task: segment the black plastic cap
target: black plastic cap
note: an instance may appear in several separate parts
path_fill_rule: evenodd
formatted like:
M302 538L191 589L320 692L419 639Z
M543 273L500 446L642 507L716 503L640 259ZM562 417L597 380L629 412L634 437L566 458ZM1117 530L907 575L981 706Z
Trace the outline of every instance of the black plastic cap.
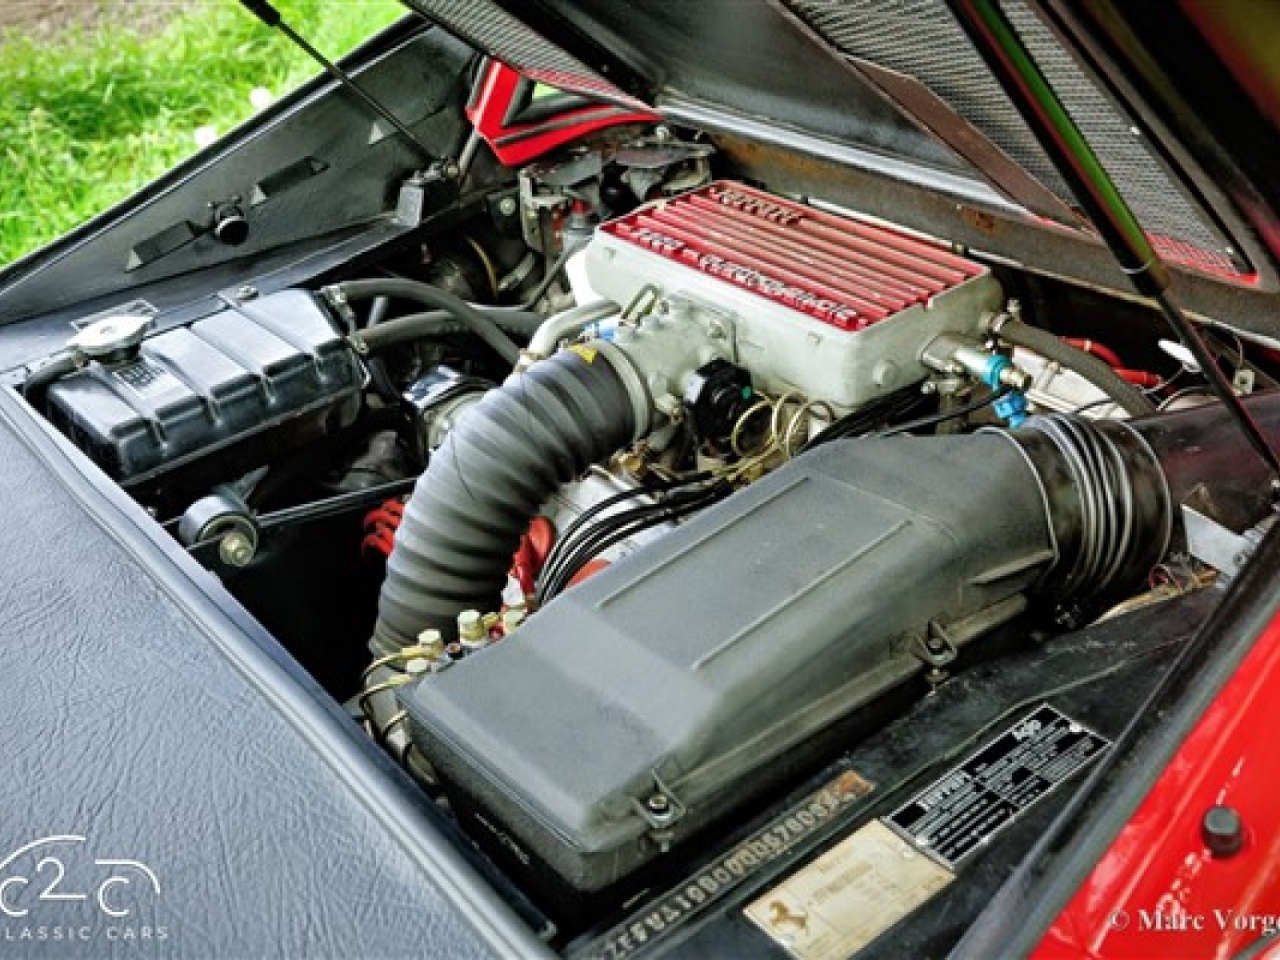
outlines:
M247 220L240 209L235 206L229 205L218 208L214 215L213 234L218 241L231 246L239 246L247 240L249 235L249 225Z
M1208 809L1203 816L1201 827L1202 839L1214 858L1224 858L1233 856L1242 849L1244 841L1244 824L1239 814L1234 808L1226 806L1215 806Z

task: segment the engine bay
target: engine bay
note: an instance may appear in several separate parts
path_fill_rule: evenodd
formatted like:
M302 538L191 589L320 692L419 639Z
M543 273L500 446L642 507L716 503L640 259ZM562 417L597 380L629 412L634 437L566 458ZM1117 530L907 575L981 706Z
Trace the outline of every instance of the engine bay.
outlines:
M954 242L746 176L697 129L625 128L517 170L487 167L468 217L301 285L263 293L246 283L208 315L161 329L146 311L85 315L65 348L23 374L26 399L234 594L478 849L514 897L532 902L542 936L575 956L627 956L740 887L744 897L793 840L733 859L799 810L793 850L829 850L866 800L900 800L980 742L1034 716L1059 764L1043 793L1082 770L1113 734L1145 657L1156 656L1241 564L1270 521L1265 476L1183 352L1162 341L1159 317L1102 291L1027 272ZM1222 326L1205 331L1259 420L1275 423L1276 354ZM982 848L1006 825L1031 829L1015 803L980 834ZM1096 675L1111 683L1059 702L1045 692ZM885 744L922 714L932 726L909 749ZM898 845L920 840L897 812L882 820ZM421 176L401 183L398 210L423 199ZM941 862L946 886L970 859L968 849ZM1097 651L1103 633L1122 655L1112 671ZM736 922L768 926L769 910L747 906Z

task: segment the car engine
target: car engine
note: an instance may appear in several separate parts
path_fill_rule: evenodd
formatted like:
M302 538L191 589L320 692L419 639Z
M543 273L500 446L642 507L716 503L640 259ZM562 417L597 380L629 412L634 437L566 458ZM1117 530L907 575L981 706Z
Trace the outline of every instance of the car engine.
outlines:
M608 917L662 880L677 854L703 855L910 704L925 702L985 658L1211 582L1225 570L1184 525L1189 502L1203 522L1256 532L1266 513L1259 476L1177 355L1139 347L1140 375L1098 357L1106 325L1073 322L1117 308L1103 293L1035 278L960 246L822 200L738 180L701 133L661 128L524 167L516 184L495 181L487 212L414 248L279 290L243 289L203 318L162 327L145 310L83 316L65 350L29 371L25 396L240 599L515 885L564 930L579 933L602 903ZM1266 366L1237 341L1237 368L1267 383Z

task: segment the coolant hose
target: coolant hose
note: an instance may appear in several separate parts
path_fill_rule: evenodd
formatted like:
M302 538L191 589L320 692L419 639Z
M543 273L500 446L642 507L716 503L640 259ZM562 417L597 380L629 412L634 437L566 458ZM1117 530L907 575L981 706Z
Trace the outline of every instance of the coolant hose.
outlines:
M426 628L439 628L448 638L456 635L456 615L465 610L495 611L519 541L544 503L560 487L635 438L639 429L634 401L617 369L601 354L565 350L512 377L473 406L436 451L405 508L381 592L373 645L384 654L411 643Z
M351 301L387 296L412 301L437 309L446 311L482 339L513 367L519 357L519 348L502 330L494 320L459 297L428 284L397 278L379 278L344 282L325 289L327 295L333 294Z
M39 408L42 404L44 391L54 382L75 371L79 365L77 358L71 353L64 353L56 356L29 374L23 383L21 389L23 394L32 405Z
M554 353L561 339L578 334L590 324L618 314L618 307L606 299L580 305L545 319L531 337L525 351L528 359L541 359Z
M379 321L354 334L370 352L376 352L393 346L427 340L446 335L470 331L470 327L456 320L450 312L441 310L410 314L392 319ZM501 328L528 337L535 333L545 320L538 314L522 311L475 308Z
M1072 346L1050 332L1011 319L1006 321L995 330L998 337L1012 345L1023 347L1078 374L1104 393L1132 417L1146 416L1157 412L1157 407L1145 394L1119 376L1106 362L1091 354Z

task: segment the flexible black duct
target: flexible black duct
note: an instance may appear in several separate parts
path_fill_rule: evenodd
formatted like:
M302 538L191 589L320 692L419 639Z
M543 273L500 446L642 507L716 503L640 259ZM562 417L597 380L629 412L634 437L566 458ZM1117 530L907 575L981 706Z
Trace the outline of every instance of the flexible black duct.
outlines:
M413 642L422 630L433 626L449 637L456 635L456 615L465 609L496 610L512 557L532 518L555 490L636 437L637 427L632 400L621 378L602 356L588 357L564 350L490 392L470 410L435 453L405 509L380 596L374 644L386 652Z
M1015 320L1008 320L995 331L1001 339L1015 346L1021 346L1079 374L1108 396L1132 417L1145 416L1158 412L1156 405L1140 390L1120 377L1110 366L1098 358L1067 343L1052 333Z
M1002 432L1024 450L1038 476L1059 555L1059 565L1042 589L1056 601L1059 622L1064 626L1082 625L1142 581L1170 544L1174 511L1169 485L1157 455L1135 427L1120 421L1094 421L1066 415L1055 414L1031 418L1022 429Z

